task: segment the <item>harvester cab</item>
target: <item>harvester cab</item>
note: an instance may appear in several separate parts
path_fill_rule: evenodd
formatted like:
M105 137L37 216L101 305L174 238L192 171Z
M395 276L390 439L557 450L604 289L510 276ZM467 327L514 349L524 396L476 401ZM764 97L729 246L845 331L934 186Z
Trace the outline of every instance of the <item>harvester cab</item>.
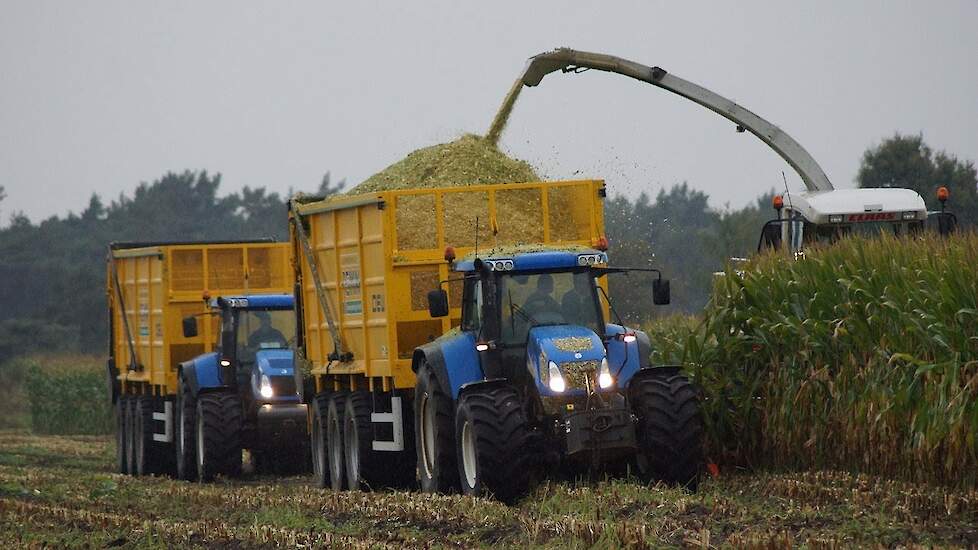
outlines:
M563 463L588 466L637 460L640 473L649 478L691 486L696 484L700 458L699 413L690 384L675 368L649 365L650 346L647 334L605 318L613 309L600 278L630 269L608 267L608 256L602 249L550 250L510 253L501 250L482 257L469 257L452 263L452 272L462 275L461 327L420 348L429 369L449 387L456 411L455 423L461 485L464 493L492 493L503 499L520 493L532 472L531 464L542 462L553 470ZM419 416L419 469L422 485L435 482L436 465L436 434L434 409L422 399L416 406ZM440 289L429 293L429 313L436 318L448 314L446 292ZM653 286L653 302L669 304L669 285L659 272ZM668 417L650 413L658 406L677 413Z
M952 233L958 223L954 214L946 211L947 189L942 187L937 193L943 207L938 212L928 212L922 197L913 190L901 188L870 188L803 192L798 194L789 193L774 196L772 205L778 215L763 226L758 244L758 252L769 248L783 249L796 254L814 244L829 244L849 235L870 235L884 233L895 235L915 235L931 227L942 236Z
M306 405L302 404L301 385L297 377L293 349L296 332L293 296L288 294L225 296L208 300L209 312L203 316L219 316L219 335L215 351L195 357L180 366L182 392L178 398L178 410L198 416L196 425L188 428L198 431L197 468L202 477L210 477L215 473L232 473L241 466L233 464L236 454L240 463L240 449L250 449L259 469L283 467L273 462L304 456L305 451L299 447L288 459L280 453L305 440ZM187 337L197 336L199 315L183 318L183 335ZM190 412L181 399L207 405ZM226 445L229 432L237 432L231 438L236 444ZM212 458L210 465L203 463Z

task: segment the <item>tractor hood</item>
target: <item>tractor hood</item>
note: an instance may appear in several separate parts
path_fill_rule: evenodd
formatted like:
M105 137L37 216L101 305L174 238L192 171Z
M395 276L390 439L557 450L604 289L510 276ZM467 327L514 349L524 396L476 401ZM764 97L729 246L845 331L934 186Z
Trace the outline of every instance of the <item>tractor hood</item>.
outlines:
M293 350L287 349L267 349L256 352L256 365L260 374L271 376L287 376L293 374L294 362Z
M527 343L528 365L542 395L559 395L549 388L547 384L549 377L549 361L556 363L567 383L566 391L562 395L570 395L586 392L584 378L590 373L596 372L606 354L602 340L591 330L582 326L572 325L537 326L530 330Z

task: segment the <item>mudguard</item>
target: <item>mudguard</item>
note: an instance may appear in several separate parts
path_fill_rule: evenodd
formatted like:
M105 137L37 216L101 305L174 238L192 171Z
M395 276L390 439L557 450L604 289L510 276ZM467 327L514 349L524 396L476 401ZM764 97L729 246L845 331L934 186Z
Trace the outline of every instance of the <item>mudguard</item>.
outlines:
M634 375L639 371L650 367L649 358L651 347L648 335L644 331L635 330L636 341L629 343L613 338L607 342L607 356L611 372L615 377L619 388L626 389ZM618 335L627 331L626 327L615 324L606 324L606 335Z
M416 348L412 364L412 368L416 373L422 358L433 371L443 391L450 394L453 400L457 400L462 387L467 384L485 379L478 352L475 349L475 335L470 332L462 332L443 336L429 343Z
M222 382L218 358L218 354L215 352L202 355L180 364L181 375L191 390L192 395L196 397L198 394L229 387Z

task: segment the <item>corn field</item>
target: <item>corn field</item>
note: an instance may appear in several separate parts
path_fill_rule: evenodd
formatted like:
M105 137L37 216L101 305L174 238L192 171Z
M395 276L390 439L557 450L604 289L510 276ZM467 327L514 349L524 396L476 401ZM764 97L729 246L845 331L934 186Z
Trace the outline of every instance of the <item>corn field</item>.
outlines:
M976 487L978 452L978 235L966 234L952 237L849 239L829 247L811 250L801 260L773 254L752 259L747 266L733 266L715 280L714 294L703 319L669 319L648 327L655 347L654 362L683 362L703 390L710 457L718 463L781 469L836 468L963 487Z

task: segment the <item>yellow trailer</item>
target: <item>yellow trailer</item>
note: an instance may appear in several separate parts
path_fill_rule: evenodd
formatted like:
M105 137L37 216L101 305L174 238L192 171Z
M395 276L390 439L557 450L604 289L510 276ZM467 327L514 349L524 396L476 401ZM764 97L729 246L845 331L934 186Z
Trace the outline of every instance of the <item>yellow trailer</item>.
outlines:
M263 240L187 243L112 243L107 260L107 298L109 310L110 338L108 369L113 401L118 409L119 467L123 473L148 473L148 454L168 456L168 447L174 442L173 409L179 364L214 350L219 337L219 318L208 313L208 299L212 296L263 294L292 294L292 280L288 244ZM206 320L197 334L185 337L182 327L183 319L194 317ZM152 433L144 433L144 425L136 419L151 416ZM155 461L158 468L173 461L167 460Z
M427 308L427 293L449 278L449 265L444 256L449 246L459 258L475 252L477 247L485 252L505 247L595 247L604 236L603 209L604 183L601 179L402 190L300 203L293 210L293 218L303 221L298 232L292 223L292 257L301 290L302 344L318 391L337 390L414 388L415 380L411 367L414 349L460 325L462 281L449 281L450 316L432 320ZM317 270L318 278L312 275L310 264Z
M461 325L463 290L462 277L453 277L448 256L461 258L478 252L484 256L495 250L574 249L593 251L606 248L603 223L604 181L582 180L399 190L321 200L294 199L291 211L291 238L297 297L297 321L300 325L299 352L308 363L317 393L310 420L314 468L320 485L338 488L382 483L405 484L414 479L415 464L411 421L401 422L410 412L415 389L418 349ZM446 280L449 314L439 319L429 313L428 294Z

